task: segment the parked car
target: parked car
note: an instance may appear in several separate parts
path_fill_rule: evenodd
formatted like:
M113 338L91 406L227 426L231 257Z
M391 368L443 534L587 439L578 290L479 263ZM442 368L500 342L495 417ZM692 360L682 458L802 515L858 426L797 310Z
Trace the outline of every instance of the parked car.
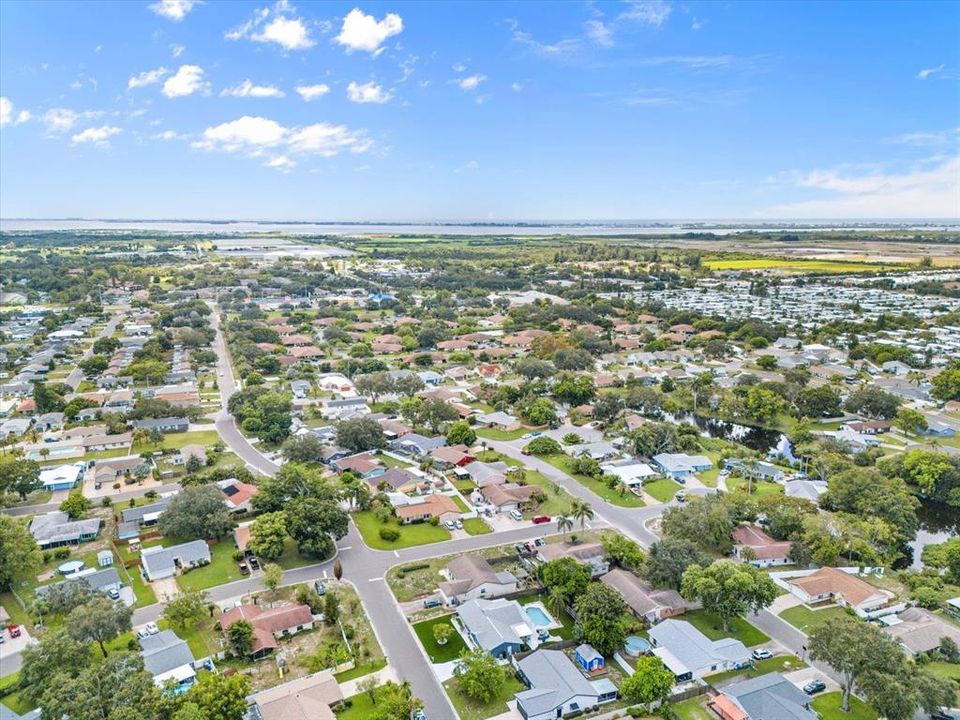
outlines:
M823 681L819 680L814 680L803 687L804 692L809 695L813 695L821 692L826 689L826 685Z
M314 588L318 595L322 596L325 594L326 590L325 584L322 581L318 580L314 582Z
M760 648L756 649L752 652L752 656L754 660L762 660L772 658L773 654L769 649Z
M427 720L427 717L422 709L417 709L414 714L413 720Z
M444 523L445 527L449 530L455 530L456 528L454 521L449 520Z
M675 498L678 502L682 503L686 501L686 492L682 490L676 492Z
M146 624L144 628L150 635L154 635L159 633L159 628L156 622L151 621Z
M259 561L255 556L251 556L248 561L250 568L254 570L259 569L260 565Z
M246 562L239 562L239 568L240 574L245 576L250 574L250 569Z
M109 597L114 600L120 600L120 592L118 588L111 588L108 592Z
M463 529L463 525L462 521L458 519L454 521L455 528L459 530Z
M509 513L510 517L519 522L523 520L523 517L521 513L517 510L513 510Z
M139 639L143 639L149 637L150 633L144 628L139 630L138 630L136 634Z
M8 626L8 631L11 638L16 638L21 636L22 632L20 627L16 624L12 624Z
M551 520L550 516L544 515L539 515L532 518L532 524L540 524L549 523Z
M442 601L438 598L430 598L423 601L424 608L434 608L442 606Z

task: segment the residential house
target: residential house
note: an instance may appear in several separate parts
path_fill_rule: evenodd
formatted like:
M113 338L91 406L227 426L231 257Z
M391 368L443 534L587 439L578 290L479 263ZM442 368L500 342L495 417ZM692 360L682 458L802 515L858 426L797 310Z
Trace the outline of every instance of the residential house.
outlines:
M645 481L658 475L657 471L648 464L632 458L626 458L602 464L601 469L605 473L615 475L629 487L634 488L641 486Z
M812 698L779 673L774 672L723 686L720 693L706 703L722 720L819 720L820 716L811 706Z
M39 481L42 485L44 490L55 491L69 490L74 488L82 481L86 468L86 464L82 462L62 465L56 467L43 469L39 475Z
M383 486L389 487L391 491L404 493L408 492L424 482L424 478L404 468L391 468L379 475L368 478L368 483L375 488Z
M713 463L708 457L700 455L689 455L685 453L661 453L652 458L653 464L665 475L682 483L688 477L695 473L709 470L713 467Z
M461 555L448 563L445 569L446 581L440 583L438 587L442 598L447 605L456 605L479 598L495 598L517 590L518 579L509 572L496 572L486 559L475 555Z
M405 455L418 459L428 457L432 451L447 444L445 438L441 436L431 438L415 433L409 433L390 442L390 448L396 452Z
M156 430L163 433L180 433L189 431L189 419L182 417L163 417L161 418L151 418L140 420L135 420L131 422L131 427L138 429L145 429L149 431Z
M898 641L906 652L914 658L937 649L944 638L949 638L960 646L960 627L927 610L917 607L910 607L895 615L889 615L882 618L883 631Z
M347 399L325 400L322 404L322 412L326 416L336 420L341 420L370 414L371 410L363 398L345 398Z
M478 599L470 600L459 607L456 613L459 622L471 644L484 649L498 659L503 659L520 652L531 643L536 643L535 633L530 624L530 620L517 601L501 599L492 600Z
M210 548L204 540L195 540L165 548L160 546L144 548L140 552L141 564L141 572L146 580L150 582L157 580L174 576L178 570L190 569L209 564L211 560Z
M145 670L152 675L154 682L157 686L164 687L169 681L173 681L175 695L189 688L196 680L195 665L196 661L186 642L178 637L172 630L162 630L158 634L150 635L140 639L141 651Z
M68 545L77 545L81 542L92 540L98 535L100 528L100 518L95 518L76 520L71 520L67 513L59 510L35 516L28 528L42 550Z
M391 495L391 500L394 504L396 516L401 524L407 524L428 521L435 516L441 522L459 519L463 512L449 496L437 493L422 496L410 497L403 495Z
M306 630L312 629L314 621L309 606L301 604L287 604L267 610L258 605L240 605L224 612L219 619L220 628L225 632L238 620L247 620L253 627L253 642L250 653L253 658L260 657L279 647L278 639Z
M601 582L615 590L622 596L630 612L636 617L644 620L652 625L664 619L681 615L692 607L675 589L655 589L651 584L625 569L614 568L600 578Z
M91 568L74 573L63 580L36 588L35 593L38 597L44 598L53 588L62 586L83 584L95 591L106 593L119 590L123 585L116 569L111 567L100 569Z
M476 420L477 425L488 428L492 428L507 432L510 432L518 429L522 426L518 418L502 411L497 411L490 413L477 415Z
M331 708L344 700L339 684L331 671L325 670L314 674L294 679L271 688L260 691L250 696L251 705L248 711L248 720L335 720L336 716Z
M790 564L790 555L792 548L792 541L776 541L755 525L741 525L734 529L732 533L734 544L733 552L735 557L742 562L746 562L759 568Z
M476 490L472 493L475 499L479 493L479 498L488 504L494 506L500 512L509 512L522 509L538 498L543 497L543 491L538 485L521 485L517 483L509 483L505 482L499 483L492 482Z
M224 502L232 512L239 513L250 511L252 508L252 499L258 492L258 488L254 485L240 481L235 478L229 478L216 482L224 497Z
M589 681L562 651L541 649L515 662L518 675L528 689L516 693L517 709L525 720L551 720L584 713L606 703L616 700L618 693L617 689L609 679Z
M471 463L475 462L475 457L471 455L469 449L464 445L456 445L454 446L445 446L434 449L430 454L435 466L440 469L446 469L454 467L463 467Z
M792 578L786 581L791 592L805 603L810 605L831 600L844 607L851 607L860 614L864 614L879 609L888 603L891 595L885 591L876 588L852 574L836 568L825 566L808 575Z
M387 469L370 453L361 453L339 459L331 463L331 467L336 471L340 473L350 471L362 479L369 481L383 475Z
M711 640L688 622L672 619L667 619L652 627L648 633L650 640L654 647L653 652L675 676L678 682L687 681L717 672L739 669L749 664L751 659L750 652L741 641L730 638Z
M559 543L549 543L539 547L537 558L541 562L547 562L565 557L570 557L587 566L593 577L599 577L609 571L609 564L601 542L590 542L575 544L561 542Z
M564 452L571 457L588 457L599 462L605 461L615 457L619 454L618 450L610 443L606 442L593 442L576 444L563 447Z
M507 463L500 461L490 463L478 461L474 461L462 466L462 471L456 471L459 476L467 475L478 487L483 488L489 485L502 484L506 482L507 470Z
M122 510L121 517L123 523L134 523L138 526L149 526L158 522L160 516L167 508L172 500L172 497L165 497L151 503Z

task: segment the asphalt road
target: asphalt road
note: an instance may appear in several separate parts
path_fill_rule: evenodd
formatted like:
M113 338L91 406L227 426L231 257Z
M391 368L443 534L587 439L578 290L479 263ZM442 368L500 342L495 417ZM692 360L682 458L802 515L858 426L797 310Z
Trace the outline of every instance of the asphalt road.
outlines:
M92 344L78 360L75 366L64 382L70 386L75 391L84 377L84 373L79 367L79 362L91 356L93 352ZM122 315L118 314L111 317L96 339L112 335L120 321Z

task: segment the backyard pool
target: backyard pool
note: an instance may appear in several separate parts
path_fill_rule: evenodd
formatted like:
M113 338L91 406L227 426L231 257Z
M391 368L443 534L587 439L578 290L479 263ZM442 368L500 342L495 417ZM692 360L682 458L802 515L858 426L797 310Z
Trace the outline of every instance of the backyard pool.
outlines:
M651 644L647 640L642 637L633 635L626 638L624 645L625 650L628 656L633 657L638 657L642 654L647 652L651 649Z
M528 617L536 630L548 629L555 629L561 627L561 624L555 621L546 610L542 603L536 602L525 606L524 611Z

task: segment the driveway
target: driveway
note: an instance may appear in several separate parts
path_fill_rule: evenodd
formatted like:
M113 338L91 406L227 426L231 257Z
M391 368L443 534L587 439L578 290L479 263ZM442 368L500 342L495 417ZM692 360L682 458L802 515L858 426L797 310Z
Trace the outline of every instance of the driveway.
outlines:
M0 630L3 633L4 641L0 646L0 676L6 676L19 670L21 666L21 651L34 641L25 628L21 628L21 636L16 638L11 638L7 630Z
M156 596L161 603L174 597L181 592L175 578L171 577L154 581L150 584Z
M796 686L801 689L807 684L815 680L820 680L824 682L827 687L824 693L840 690L840 685L832 678L827 675L816 667L809 667L784 674L784 677Z

